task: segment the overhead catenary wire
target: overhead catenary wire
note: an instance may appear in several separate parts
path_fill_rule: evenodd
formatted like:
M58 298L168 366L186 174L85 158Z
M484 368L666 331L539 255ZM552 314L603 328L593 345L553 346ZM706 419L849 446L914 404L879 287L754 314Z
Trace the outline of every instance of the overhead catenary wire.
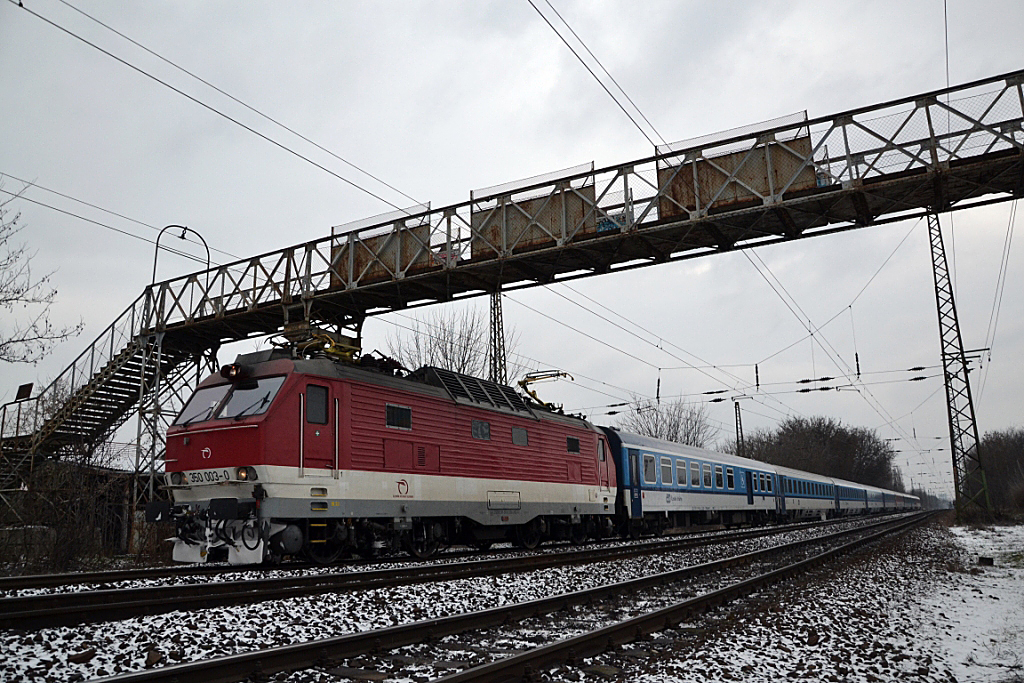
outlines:
M612 75L605 67L599 58L592 52L587 44L576 32L552 4L550 0L545 0L546 3L587 52L616 87L662 142L663 144L667 144L665 139L629 95Z
M156 241L101 222L61 208L0 188L0 193L6 194L19 199L95 225L128 237L156 245ZM197 262L205 266L207 261L199 257L173 248L164 244L160 244L159 248L168 252ZM222 264L211 261L211 265L221 266Z
M246 124L224 112L124 59L25 6L16 0L7 0L12 4L22 9L35 17L157 83L169 89L185 98L292 155L308 163L356 189L386 204L399 211L404 211L405 209L370 190L330 169L314 160Z
M1011 205L1010 213L1000 261L992 307L983 347L988 349L988 361L982 374L978 394L978 400L981 401L987 382L991 365L991 350L994 345L995 339L1008 270L1010 252L1016 220L1017 201L1015 200Z
M416 204L421 204L418 200L366 170L337 154L287 125L257 109L189 70L179 65L77 7L64 0L57 0L64 5L117 35L179 71L193 78L268 121L276 125L336 159Z
M654 141L621 102L603 82L577 51L532 0L526 0L581 63L615 103L629 119L651 145L657 147Z
M35 182L22 179L0 170L0 182L5 176L24 184L29 187L36 188L55 195L136 224L154 231L159 232L161 228L120 213L43 186ZM236 261L243 260L239 256L215 247L210 247L211 251L225 255ZM184 240L196 245L202 245L199 241L193 238L185 237ZM56 207L36 202L42 206L60 211ZM122 231L126 235L135 237L136 235ZM105 225L101 227L110 227Z

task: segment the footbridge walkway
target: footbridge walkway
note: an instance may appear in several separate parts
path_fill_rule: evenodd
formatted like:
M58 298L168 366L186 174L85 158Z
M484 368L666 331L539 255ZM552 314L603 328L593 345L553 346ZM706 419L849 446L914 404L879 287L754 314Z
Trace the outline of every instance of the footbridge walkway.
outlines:
M306 323L334 328L359 328L366 316L504 290L528 287L897 221L935 211L959 210L1024 197L1024 74L1024 70L814 119L801 115L656 149L653 156L599 169L590 164L517 183L472 192L468 201L435 209L428 206L371 219L325 237L149 286L62 374L36 396L0 407L0 496L18 489L36 460L94 450L133 415L140 415L140 473L160 469L162 430L224 342L271 334Z

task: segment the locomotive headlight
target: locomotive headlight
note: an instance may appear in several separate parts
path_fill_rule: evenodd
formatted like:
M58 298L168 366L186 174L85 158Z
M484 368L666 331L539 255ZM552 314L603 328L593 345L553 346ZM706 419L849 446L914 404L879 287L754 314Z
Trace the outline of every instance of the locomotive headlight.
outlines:
M256 471L254 467L248 466L246 467L239 467L236 471L236 478L241 481L254 481L258 479Z
M171 485L181 485L183 482L183 474L180 472L172 472L169 476Z

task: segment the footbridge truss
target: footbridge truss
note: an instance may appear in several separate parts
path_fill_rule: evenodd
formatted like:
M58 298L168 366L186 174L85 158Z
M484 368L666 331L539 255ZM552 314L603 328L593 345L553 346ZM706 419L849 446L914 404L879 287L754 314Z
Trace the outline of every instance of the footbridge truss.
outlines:
M47 388L28 400L4 405L0 414L0 492L16 491L37 458L96 448L130 417L139 414L140 450L137 468L151 477L162 456L162 431L223 342L276 333L296 324L358 328L367 316L423 305L617 271L897 221L934 212L969 208L1024 197L1024 70L812 120L802 115L657 149L650 157L600 169L590 165L471 193L469 201L436 209L422 207L369 220L326 237L152 285Z

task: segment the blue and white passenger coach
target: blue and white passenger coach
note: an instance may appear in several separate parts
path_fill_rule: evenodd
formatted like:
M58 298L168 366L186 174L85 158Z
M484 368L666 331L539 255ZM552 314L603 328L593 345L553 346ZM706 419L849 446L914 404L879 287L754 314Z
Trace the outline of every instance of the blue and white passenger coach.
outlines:
M619 486L616 515L623 533L637 536L666 529L707 523L738 524L814 517L823 519L843 515L920 508L919 500L913 496L721 453L602 427L610 442Z

